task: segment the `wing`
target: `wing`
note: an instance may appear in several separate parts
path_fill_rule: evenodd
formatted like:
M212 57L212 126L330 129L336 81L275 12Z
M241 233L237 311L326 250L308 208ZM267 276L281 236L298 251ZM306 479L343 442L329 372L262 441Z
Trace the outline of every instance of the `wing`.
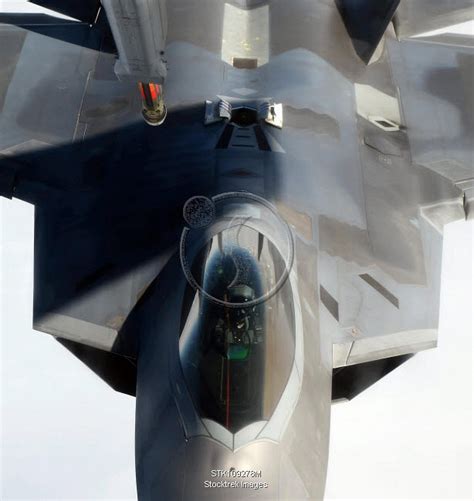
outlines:
M400 38L404 38L423 33L474 20L474 6L472 0L401 0L395 19L396 32Z
M66 1L60 0L28 0L32 3L84 22L88 24L94 24L101 8L101 4L100 0L70 0Z
M35 204L34 327L55 337L116 389L130 394L133 390L135 339L125 334L127 320L147 288L161 272L177 247L182 226L182 206L192 195L207 193L213 181L214 148L222 131L220 124L205 128L203 121L205 102L199 98L199 106L191 105L170 110L166 124L158 130L147 127L141 118L139 95L135 84L117 81L114 72L115 56L100 50L100 46L87 47L8 25L0 26L0 50L7 63L2 69L0 84L1 107L0 122L0 188L5 196L18 198Z
M105 13L102 9L94 7L87 11L87 2L84 2L84 9L80 9L81 2L65 2L33 2L43 6L47 6L54 11L67 14L75 19L63 18L44 13L10 13L0 12L0 23L2 31L8 31L8 25L13 26L62 41L91 49L99 50L116 54L116 48ZM5 57L12 50L5 47Z
M356 84L356 105L359 113L358 126L361 141L360 152L367 219L367 231L324 217L320 218L320 278L321 324L323 329L332 333L334 374L333 398L350 398L403 362L414 353L437 346L443 228L447 222L472 217L472 203L474 195L474 172L472 148L474 104L472 98L474 58L472 38L448 36L395 41L390 39L387 44L397 91L391 97L375 87ZM378 116L400 127L387 131L373 118Z
M397 45L400 65L394 67L395 76L399 85L413 163L420 165L450 180L462 193L465 218L473 218L472 203L474 199L474 170L472 144L472 138L474 134L474 99L472 90L474 86L474 37L444 35L406 40ZM438 228L442 226L442 212L448 213L447 207L441 211L439 204L424 207L424 212Z

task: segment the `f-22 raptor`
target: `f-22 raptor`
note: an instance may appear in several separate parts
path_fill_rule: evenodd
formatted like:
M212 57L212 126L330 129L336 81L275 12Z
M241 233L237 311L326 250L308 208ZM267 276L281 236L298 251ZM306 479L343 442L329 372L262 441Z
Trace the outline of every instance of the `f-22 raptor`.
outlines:
M34 0L37 4L67 16L3 13L0 18L0 193L35 205L34 329L50 334L117 391L136 396L136 475L139 500L322 499L325 487L331 401L352 398L416 353L437 345L443 227L447 222L471 217L474 192L473 153L473 38L459 35L418 35L474 18L471 0Z

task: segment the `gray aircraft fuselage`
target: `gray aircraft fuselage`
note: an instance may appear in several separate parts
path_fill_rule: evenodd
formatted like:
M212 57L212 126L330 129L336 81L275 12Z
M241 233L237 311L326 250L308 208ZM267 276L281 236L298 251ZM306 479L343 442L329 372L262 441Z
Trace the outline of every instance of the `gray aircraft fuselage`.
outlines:
M32 140L47 143L33 160L27 158L16 176L15 196L36 204L35 327L58 337L134 358L136 365L136 468L138 495L140 501L218 499L323 499L327 467L333 369L418 351L436 344L443 223L464 216L460 190L439 166L449 146L440 153L416 127L424 111L413 104L413 96L448 102L457 120L446 126L454 133L460 170L471 152L463 132L468 119L452 89L437 88L428 77L436 54L412 57L421 44L399 42L389 29L368 66L357 57L340 13L334 1L284 0L260 1L176 0L167 2L163 90L168 116L160 127L149 127L141 121L136 82L114 77L115 55L29 33L23 42L22 57L8 85L26 81L28 99L41 105L34 119L27 115L32 103L5 98L3 114L13 126L0 121L1 151ZM468 58L461 48L456 61L446 52L437 64L447 71L456 63L464 76ZM35 60L35 44L60 59L41 66ZM54 114L61 103L72 108L74 121ZM118 49L119 26L111 23ZM412 106L403 106L403 90Z

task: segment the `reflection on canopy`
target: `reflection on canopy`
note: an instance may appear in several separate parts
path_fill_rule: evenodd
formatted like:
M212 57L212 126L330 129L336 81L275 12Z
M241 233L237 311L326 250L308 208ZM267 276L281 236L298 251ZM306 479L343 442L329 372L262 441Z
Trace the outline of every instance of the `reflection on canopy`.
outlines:
M259 245L256 232L247 228L239 239L247 245L238 247L226 245L225 232L199 254L204 263L194 263L193 271L200 270L205 288L212 296L234 304L239 303L241 307L228 307L195 294L193 304L180 340L180 358L185 378L195 406L201 418L208 418L220 424L233 433L253 423L270 419L285 388L293 364L294 352L294 331L293 306L288 282L278 294L259 304L252 303L269 284L273 283L285 265L275 247L265 238L259 261L255 258L251 248ZM246 272L239 274L236 269L244 263Z

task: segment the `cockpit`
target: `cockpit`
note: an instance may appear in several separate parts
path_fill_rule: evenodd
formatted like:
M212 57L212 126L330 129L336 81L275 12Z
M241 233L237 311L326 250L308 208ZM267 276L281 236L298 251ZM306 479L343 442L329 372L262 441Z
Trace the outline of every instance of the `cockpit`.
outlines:
M258 262L245 248L235 248L227 252L214 251L210 253L203 270L205 287L210 296L220 298L226 305L195 294L193 309L195 318L191 328L184 329L180 341L180 358L185 380L197 411L201 417L214 421L234 433L253 423L268 420L271 416L285 388L293 365L294 355L294 323L291 296L289 284L283 287L278 294L260 303L254 302L265 290L265 281L273 280L279 264L270 267L264 260L275 257L269 241ZM246 262L246 273L236 282L236 262Z

